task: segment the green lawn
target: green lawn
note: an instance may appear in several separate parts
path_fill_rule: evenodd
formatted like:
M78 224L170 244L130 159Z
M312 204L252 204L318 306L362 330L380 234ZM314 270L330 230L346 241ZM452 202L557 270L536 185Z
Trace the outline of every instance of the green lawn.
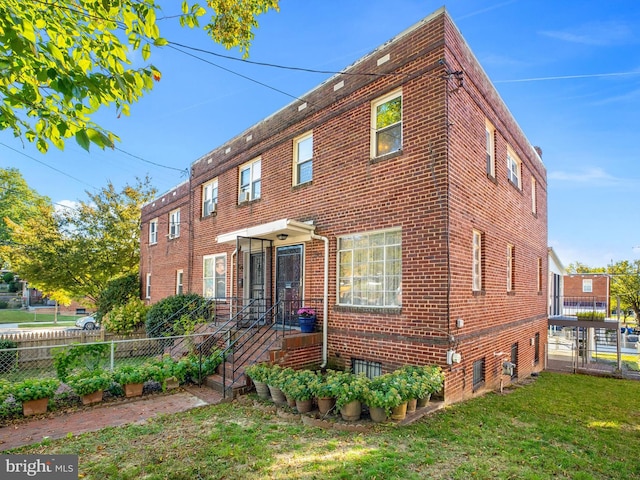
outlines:
M142 425L118 427L15 450L10 453L79 454L81 478L90 479L331 479L571 479L575 480L640 478L640 462L636 459L640 444L640 414L636 405L640 394L640 382L574 375L545 373L533 383L501 394L494 393L447 408L409 426L377 425L371 431L355 433L321 429L287 421L268 410L237 402L208 407L176 415L165 416Z
M0 309L0 324L15 323L21 324L24 323L49 323L53 324L54 318L54 313L39 313L37 309L32 311L9 309ZM72 325L79 316L67 315L58 315L57 318L58 322L71 322Z

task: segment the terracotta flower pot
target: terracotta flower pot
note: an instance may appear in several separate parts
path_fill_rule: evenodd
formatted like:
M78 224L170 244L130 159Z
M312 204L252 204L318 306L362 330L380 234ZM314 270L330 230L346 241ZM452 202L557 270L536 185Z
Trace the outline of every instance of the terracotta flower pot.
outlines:
M306 413L310 412L313 408L313 401L312 399L308 399L306 400L296 400L296 407L299 413Z
M361 413L361 403L359 400L355 400L344 405L340 410L341 415L344 421L355 421L360 419Z
M396 420L402 420L406 418L407 406L407 402L403 402L403 403L396 407L392 408L391 419Z
M275 403L279 404L283 404L287 402L286 396L284 394L280 388L274 386L268 385L268 387L271 397L274 402Z
M81 396L81 400L83 405L90 405L92 404L101 402L103 399L103 390L98 390L98 391L88 394L83 395Z
M431 395L430 394L426 396L421 398L418 398L417 401L417 408L423 408L429 403Z
M253 382L256 388L256 391L259 397L260 398L264 400L269 400L271 397L269 389L267 384L263 382L253 380Z
M46 413L48 404L49 398L45 398L41 399L31 400L23 402L23 415L27 416Z
M132 397L141 396L143 392L143 383L133 383L129 384L125 384L124 386L125 396L129 398L130 397Z
M288 396L284 395L286 396L287 404L290 407L296 407L296 402L295 398Z
M406 412L409 413L414 413L417 407L417 399L413 398L415 399L409 399L407 403L407 408Z
M378 423L385 422L388 418L387 414L384 408L378 407L369 407L370 416L372 421Z
M327 414L330 410L334 408L336 401L334 397L322 397L317 399L319 413L325 415L323 414Z

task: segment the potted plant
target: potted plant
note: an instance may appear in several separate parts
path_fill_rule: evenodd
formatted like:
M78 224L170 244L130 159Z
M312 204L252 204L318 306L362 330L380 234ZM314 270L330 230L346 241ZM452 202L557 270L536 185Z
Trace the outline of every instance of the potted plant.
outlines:
M297 370L287 384L287 393L296 400L296 407L300 413L306 413L312 410L313 404L313 394L311 389L311 385L316 379L316 374L309 370Z
M325 414L335 407L335 398L332 389L332 377L336 372L332 370L327 370L325 374L317 372L316 377L312 382L310 386L312 393L315 397L318 405L318 409L321 414Z
M366 390L369 384L369 379L362 373L357 375L350 372L337 372L331 377L332 392L336 399L336 408L339 409L343 419L349 421L359 420L361 413L361 404Z
M60 384L59 380L50 378L30 378L14 385L11 392L15 400L23 404L23 414L27 416L46 412L49 399L53 397Z
M287 402L288 406L292 407L296 407L296 401L289 391L289 385L295 378L295 371L292 367L287 367L282 369L278 378L278 387L282 390L285 395Z
M286 403L286 397L283 391L280 386L282 382L281 377L283 369L280 365L272 365L266 381L270 394L272 399L275 403L282 404Z
M249 366L245 369L245 374L250 377L254 384L258 395L261 399L268 400L270 397L270 393L266 382L268 381L271 369L271 365L267 363L257 363Z
M316 313L314 309L310 307L302 307L297 311L300 328L301 333L313 333L315 329Z
M103 391L111 386L113 380L109 372L101 369L85 369L73 372L66 377L65 383L71 387L81 398L83 405L88 405L102 401L103 395Z
M391 415L392 409L397 407L402 404L404 400L394 384L394 379L393 374L383 374L371 380L368 387L365 391L363 396L363 400L369 407L371 417L373 421L379 422L384 421Z
M149 365L124 365L117 368L113 373L114 380L123 387L126 397L133 397L142 395L144 383L150 379Z

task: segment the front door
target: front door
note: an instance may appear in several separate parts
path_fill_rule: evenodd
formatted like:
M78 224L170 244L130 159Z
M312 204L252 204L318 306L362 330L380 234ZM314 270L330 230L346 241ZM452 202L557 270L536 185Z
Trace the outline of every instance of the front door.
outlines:
M279 323L286 325L298 325L297 311L302 305L302 261L303 245L294 245L292 246L278 247L276 254L276 301L283 301L283 307L280 311Z
M264 252L250 253L249 285L250 289L249 293L251 304L252 321L261 317L265 312L265 283Z

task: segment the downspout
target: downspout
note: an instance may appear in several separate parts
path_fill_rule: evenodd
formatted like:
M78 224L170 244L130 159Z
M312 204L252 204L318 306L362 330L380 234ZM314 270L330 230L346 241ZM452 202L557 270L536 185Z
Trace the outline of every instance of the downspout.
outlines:
M327 237L321 236L311 233L311 238L317 240L322 240L324 243L324 274L323 297L323 315L322 338L322 363L319 368L326 367L328 360L327 344L328 342L328 294L329 272L329 240Z

